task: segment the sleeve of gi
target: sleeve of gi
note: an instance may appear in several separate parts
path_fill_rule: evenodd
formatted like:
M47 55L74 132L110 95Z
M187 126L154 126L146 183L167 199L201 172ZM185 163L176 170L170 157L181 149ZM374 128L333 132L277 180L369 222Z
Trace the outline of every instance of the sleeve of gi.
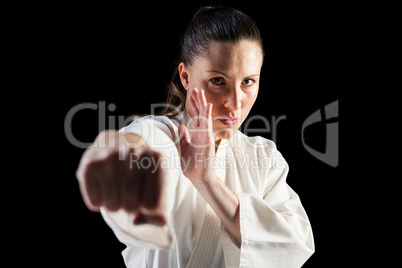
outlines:
M297 194L287 184L286 179L289 169L288 165L274 145L273 155L277 158L281 158L281 162L275 162L275 158L271 168L266 170L264 174L266 184L262 192L262 196L252 193L248 193L236 192L240 205L240 225L242 242L240 248L235 245L233 239L229 240L231 235L225 232L223 241L226 263L230 267L271 267L292 268L301 267L314 252L314 241L311 226L306 213Z
M136 134L144 138L152 150L159 152L163 156L158 164L165 168L167 177L167 184L166 188L168 216L172 210L175 190L180 173L180 163L177 131L177 127L168 118L164 117L147 116L136 120L126 127L119 131ZM153 249L168 249L172 247L172 234L170 226L170 220L168 217L168 224L162 227L155 226L150 224L138 225L133 224L134 217L122 210L115 212L111 212L101 207L101 213L105 221L112 230L120 242L128 246L132 246L145 247ZM139 160L133 157L133 164L142 164L134 162Z

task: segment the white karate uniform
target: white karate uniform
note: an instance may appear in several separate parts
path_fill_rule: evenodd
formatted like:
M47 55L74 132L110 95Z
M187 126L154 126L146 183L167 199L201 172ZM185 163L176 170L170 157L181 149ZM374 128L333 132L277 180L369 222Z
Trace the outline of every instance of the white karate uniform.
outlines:
M238 196L240 207L240 219L241 245L237 245L220 220L189 180L183 175L180 163L180 146L178 134L178 124L189 124L191 120L185 111L178 121L162 116L146 116L138 119L120 131L138 134L146 139L150 147L162 154L159 165L166 170L169 220L167 225L160 227L147 224L137 226L133 224L133 217L122 211L110 212L102 208L101 212L104 219L114 232L119 241L128 246L122 254L128 268L151 267L155 268L166 267L182 268L189 267L253 267L276 268L301 267L314 252L314 244L312 230L307 216L298 196L287 184L288 165L276 148L273 142L261 137L248 137L238 131L228 140L222 140L216 154L216 159L211 163L216 170L217 176ZM138 162L133 158L133 164L147 164Z

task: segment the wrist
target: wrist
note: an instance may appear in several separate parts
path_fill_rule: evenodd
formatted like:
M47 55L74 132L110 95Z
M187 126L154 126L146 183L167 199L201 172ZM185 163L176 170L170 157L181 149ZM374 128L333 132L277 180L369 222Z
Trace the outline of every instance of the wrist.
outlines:
M214 171L212 174L208 175L203 177L203 179L195 181L192 182L193 185L197 190L199 192L203 195L203 193L212 191L210 190L213 189L217 189L218 184L220 179L218 178Z

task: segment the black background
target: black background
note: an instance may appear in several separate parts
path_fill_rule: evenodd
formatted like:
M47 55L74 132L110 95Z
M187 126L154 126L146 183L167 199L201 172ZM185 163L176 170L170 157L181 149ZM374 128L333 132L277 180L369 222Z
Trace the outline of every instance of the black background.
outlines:
M50 97L57 111L57 120L50 122L55 126L60 137L55 146L63 153L51 156L52 172L46 175L53 190L44 194L40 211L47 220L47 231L37 231L35 241L43 240L46 246L33 255L41 264L60 262L71 267L124 267L121 252L124 248L98 213L90 212L83 203L75 176L75 172L84 148L78 148L69 142L65 134L64 125L68 112L75 106L84 103L115 105L115 111L106 110L106 128L117 128L122 126L109 124L109 118L117 122L118 117L127 119L133 115L150 112L150 104L165 101L167 84L175 67L175 62L179 53L179 40L186 26L198 7L211 4L237 7L255 20L261 31L266 54L261 76L259 96L250 115L263 115L272 122L272 117L287 116L277 126L275 143L289 164L288 184L298 193L311 222L314 234L316 251L303 267L337 267L346 262L352 262L349 256L354 238L349 232L357 227L350 217L351 210L347 207L349 192L342 184L348 179L346 171L349 153L344 150L346 122L349 99L345 93L354 86L350 79L353 75L355 40L358 33L354 18L354 9L346 5L340 6L333 4L267 4L257 1L246 1L242 4L212 1L181 4L172 3L158 4L153 2L124 6L104 4L47 6L46 16L36 18L40 23L37 42L46 55L43 59L47 67L46 86L50 88ZM314 112L335 100L339 101L339 123L339 165L334 168L313 157L304 147L302 141L302 123ZM77 140L90 143L101 129L98 119L99 111L87 109L77 113L72 120L72 132ZM316 124L305 131L307 145L325 151L325 124ZM272 139L272 132L259 135ZM256 122L255 127L263 127Z

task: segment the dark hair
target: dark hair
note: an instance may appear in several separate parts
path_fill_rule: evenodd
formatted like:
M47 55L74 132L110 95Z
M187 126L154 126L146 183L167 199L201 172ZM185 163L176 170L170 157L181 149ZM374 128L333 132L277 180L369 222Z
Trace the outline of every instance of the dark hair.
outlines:
M244 40L251 40L257 42L260 46L262 52L264 55L261 35L254 21L247 15L240 11L233 8L219 7L202 7L194 15L186 30L181 43L181 53L178 62L183 62L188 65L192 65L195 58L202 55L208 51L210 46L213 42L226 42L235 43ZM167 105L161 114L172 118L185 110L186 91L181 82L179 72L177 66L176 67L168 88Z

